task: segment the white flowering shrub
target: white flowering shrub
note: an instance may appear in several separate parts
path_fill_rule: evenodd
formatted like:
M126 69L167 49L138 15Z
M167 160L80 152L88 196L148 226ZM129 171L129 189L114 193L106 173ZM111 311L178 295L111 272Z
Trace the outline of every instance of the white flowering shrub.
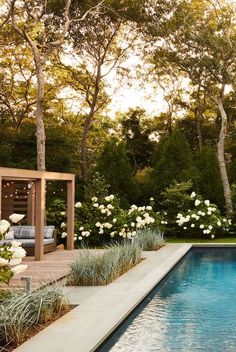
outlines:
M196 237L200 235L207 236L212 239L217 235L222 235L227 234L231 226L231 220L221 215L220 211L216 205L205 199L192 190L193 185L191 181L180 183L175 183L166 189L163 193L164 198L162 205L165 210L163 213L162 225L165 226L165 234L170 235L184 235ZM164 224L166 220L169 224Z
M93 244L100 244L106 242L110 239L122 239L126 238L131 239L136 236L138 229L142 229L146 227L154 227L159 225L160 221L160 214L155 212L151 203L147 206L140 207L133 205L127 210L120 207L119 199L112 194L101 198L93 197L88 201L84 203L76 203L76 236L78 243L84 241Z
M192 209L190 209L184 213L178 213L176 217L176 223L186 231L191 234L201 234L210 236L213 239L217 235L225 233L229 231L231 224L231 219L226 219L228 218L222 216L217 206L213 204L211 204L209 200L205 200L194 192L192 192L190 196L192 200Z
M0 246L0 283L4 283L8 284L14 275L23 272L27 267L27 265L19 265L11 268L11 261L16 260L22 259L26 255L26 251L22 248L20 243L14 240L9 247L9 245ZM3 240L7 232L10 227L10 223L6 220L0 220L0 239ZM22 220L24 216L19 214L12 214L9 218L11 222L15 224L21 220Z

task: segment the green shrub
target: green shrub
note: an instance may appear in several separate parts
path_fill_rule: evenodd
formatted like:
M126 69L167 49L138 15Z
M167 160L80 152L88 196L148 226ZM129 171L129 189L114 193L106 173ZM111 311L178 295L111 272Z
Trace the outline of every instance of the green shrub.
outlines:
M1 346L8 345L12 345L17 346L24 342L30 334L33 328L42 324L44 324L60 315L63 309L67 309L67 303L64 297L62 289L57 283L36 291L32 293L28 293L21 290L13 291L10 296L2 301L0 307L0 342Z
M139 230L135 239L135 240L141 248L145 251L155 251L157 250L165 244L165 240L162 232L161 232L157 229L153 229L148 228L140 230Z
M79 256L71 265L71 269L70 273L68 277L68 284L75 286L87 286L106 285L114 280L140 262L142 250L138 244L134 243L125 243L121 244L114 244L110 247L102 254L94 254L85 249Z

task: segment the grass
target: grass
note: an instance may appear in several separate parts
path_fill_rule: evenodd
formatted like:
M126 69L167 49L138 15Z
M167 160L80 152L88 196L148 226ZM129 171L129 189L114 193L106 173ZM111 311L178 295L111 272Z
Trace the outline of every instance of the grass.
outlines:
M8 351L8 347L17 346L21 344L30 336L37 327L39 330L42 325L46 325L60 316L62 312L69 308L64 297L62 289L60 285L54 284L32 293L28 293L21 290L13 291L10 296L2 301L0 307L0 346L5 346L4 350Z
M138 232L136 238L135 236L135 240L141 248L145 251L155 251L162 247L165 243L165 240L162 233L157 229L150 229L146 228L148 229L143 229L139 231Z
M217 237L213 239L207 238L182 238L168 237L170 238L166 238L166 242L169 243L230 243L235 243L236 245L236 237L225 237L221 238Z
M141 261L142 248L137 243L124 243L122 244L114 244L107 249L102 255L98 255L91 253L88 249L82 252L76 260L71 265L71 269L68 278L68 285L79 286L89 286L106 285L114 280L126 272Z

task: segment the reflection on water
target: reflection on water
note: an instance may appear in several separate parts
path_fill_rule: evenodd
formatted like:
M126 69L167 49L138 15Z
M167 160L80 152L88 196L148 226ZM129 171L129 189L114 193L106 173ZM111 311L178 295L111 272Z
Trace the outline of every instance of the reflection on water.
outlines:
M189 253L167 277L145 300L130 317L117 331L103 348L99 352L111 351L116 352L149 352L160 351L164 352L175 351L193 352L197 351L212 352L236 352L236 248L211 248L207 249L195 248Z

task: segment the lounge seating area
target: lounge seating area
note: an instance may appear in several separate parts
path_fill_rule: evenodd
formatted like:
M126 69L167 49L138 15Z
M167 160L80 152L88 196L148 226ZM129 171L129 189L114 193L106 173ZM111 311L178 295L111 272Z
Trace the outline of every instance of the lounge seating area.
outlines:
M0 241L0 245L11 245L12 241L17 241L21 243L23 248L26 250L27 255L34 256L35 250L35 226L31 226L27 225L28 226L11 226L4 240ZM55 250L56 248L56 234L55 227L53 226L44 226L44 253L47 253Z

